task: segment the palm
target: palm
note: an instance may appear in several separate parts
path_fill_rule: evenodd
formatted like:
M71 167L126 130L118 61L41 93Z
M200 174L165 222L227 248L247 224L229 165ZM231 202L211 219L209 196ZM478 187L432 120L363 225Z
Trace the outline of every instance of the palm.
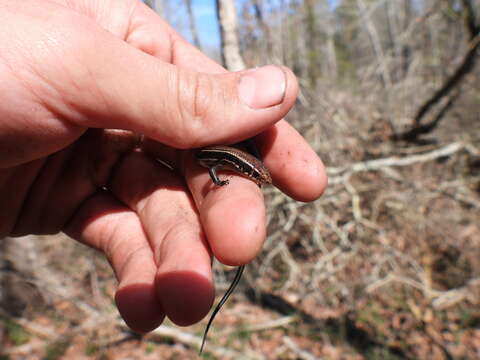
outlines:
M159 325L165 316L182 325L193 324L208 312L214 297L211 269L211 253L223 262L232 265L246 264L258 253L265 237L265 213L262 193L254 183L235 176L227 187L214 188L207 173L192 160L188 152L172 148L191 148L213 143L230 143L263 132L257 140L266 155L265 160L278 187L293 197L305 201L317 198L326 186L324 166L299 134L283 121L276 122L294 105L297 88L293 74L285 73L288 78L282 103L259 112L238 104L238 74L230 74L190 45L139 1L80 1L46 2L1 0L2 10L0 14L0 48L9 50L1 53L0 130L0 236L64 231L72 237L104 252L119 279L116 301L121 314L132 329L146 332ZM147 141L138 149L138 137L132 132L147 134L159 142ZM157 159L171 164L174 171L160 164ZM213 89L212 96L203 95ZM205 86L200 92L197 85Z

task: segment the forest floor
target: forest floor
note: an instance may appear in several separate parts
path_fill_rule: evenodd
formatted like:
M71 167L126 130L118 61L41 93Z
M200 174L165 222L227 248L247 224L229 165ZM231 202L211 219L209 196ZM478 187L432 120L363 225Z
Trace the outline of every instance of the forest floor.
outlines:
M209 359L477 359L480 355L480 123L476 112L465 118L466 109L472 109L473 104L459 104L429 140L419 144L400 144L389 140L391 133L388 121L362 100L338 95L328 105L292 115L292 120L322 156L329 169L330 185L321 200L307 204L295 202L272 188L266 190L269 218L269 235L263 253L250 265L240 286L216 318L203 357ZM0 309L0 359L195 359L208 318L191 327L179 328L167 321L155 331L142 337L130 332L119 317L113 302L116 283L109 265L100 254L61 235L9 239L4 252L3 281L3 299ZM223 294L234 273L216 264L217 299Z

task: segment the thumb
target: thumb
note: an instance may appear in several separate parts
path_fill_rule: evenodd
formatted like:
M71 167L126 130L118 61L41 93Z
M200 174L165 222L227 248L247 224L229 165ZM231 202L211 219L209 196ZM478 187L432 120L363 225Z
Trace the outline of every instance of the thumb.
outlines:
M83 64L70 73L73 79L56 83L56 92L63 95L62 102L69 104L68 113L59 114L83 127L118 128L139 132L164 144L183 149L202 146L211 143L232 143L252 136L269 127L284 116L294 104L298 89L297 82L292 72L286 68L272 65L235 73L215 74L199 73L167 63L140 51L99 28L98 33L85 40L83 49L76 49L75 64ZM57 111L64 112L65 106L59 106Z

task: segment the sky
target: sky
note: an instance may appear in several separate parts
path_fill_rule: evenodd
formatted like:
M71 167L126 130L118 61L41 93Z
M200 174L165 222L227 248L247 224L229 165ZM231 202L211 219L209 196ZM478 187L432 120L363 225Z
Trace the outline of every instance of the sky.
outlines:
M207 47L211 47L218 48L220 43L218 25L215 10L215 0L192 0L192 5L201 43ZM327 0L331 7L335 7L339 0ZM240 4L243 0L237 0L237 12ZM183 35L191 40L191 35L186 33ZM274 0L272 3L276 3Z
M219 32L218 25L216 17L215 8L215 0L192 0L192 5L201 43L205 46L219 48Z
M212 49L219 49L220 42L218 25L216 15L215 4L215 0L191 0L197 28L201 43L205 50ZM192 37L188 25L188 21L185 14L185 7L183 1L177 1L170 1L170 3L176 4L172 10L173 11L179 11L175 15L184 19L182 27L178 29L183 35L186 38L191 41ZM327 0L331 7L335 7L339 0ZM244 0L236 0L237 4L237 12L240 6ZM269 3L278 4L275 0L273 0Z

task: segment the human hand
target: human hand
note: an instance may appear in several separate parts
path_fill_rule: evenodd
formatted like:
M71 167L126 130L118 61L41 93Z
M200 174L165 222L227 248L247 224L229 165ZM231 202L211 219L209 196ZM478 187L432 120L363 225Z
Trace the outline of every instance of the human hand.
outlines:
M74 238L105 253L119 280L116 302L122 316L132 329L143 333L157 327L166 316L179 325L187 325L199 321L208 311L214 299L211 265L212 252L221 262L232 265L247 263L258 253L265 237L265 214L262 194L253 182L235 176L228 187L213 187L207 172L196 164L186 149L212 144L228 144L254 136L277 187L295 199L306 201L319 197L327 183L323 164L298 133L281 119L294 104L297 88L293 74L285 68L269 67L253 72L229 73L187 43L153 12L138 1L16 1L0 0L0 88L0 236L66 232ZM173 171L155 162L154 157L172 165ZM257 75L260 80L256 89L252 84Z

